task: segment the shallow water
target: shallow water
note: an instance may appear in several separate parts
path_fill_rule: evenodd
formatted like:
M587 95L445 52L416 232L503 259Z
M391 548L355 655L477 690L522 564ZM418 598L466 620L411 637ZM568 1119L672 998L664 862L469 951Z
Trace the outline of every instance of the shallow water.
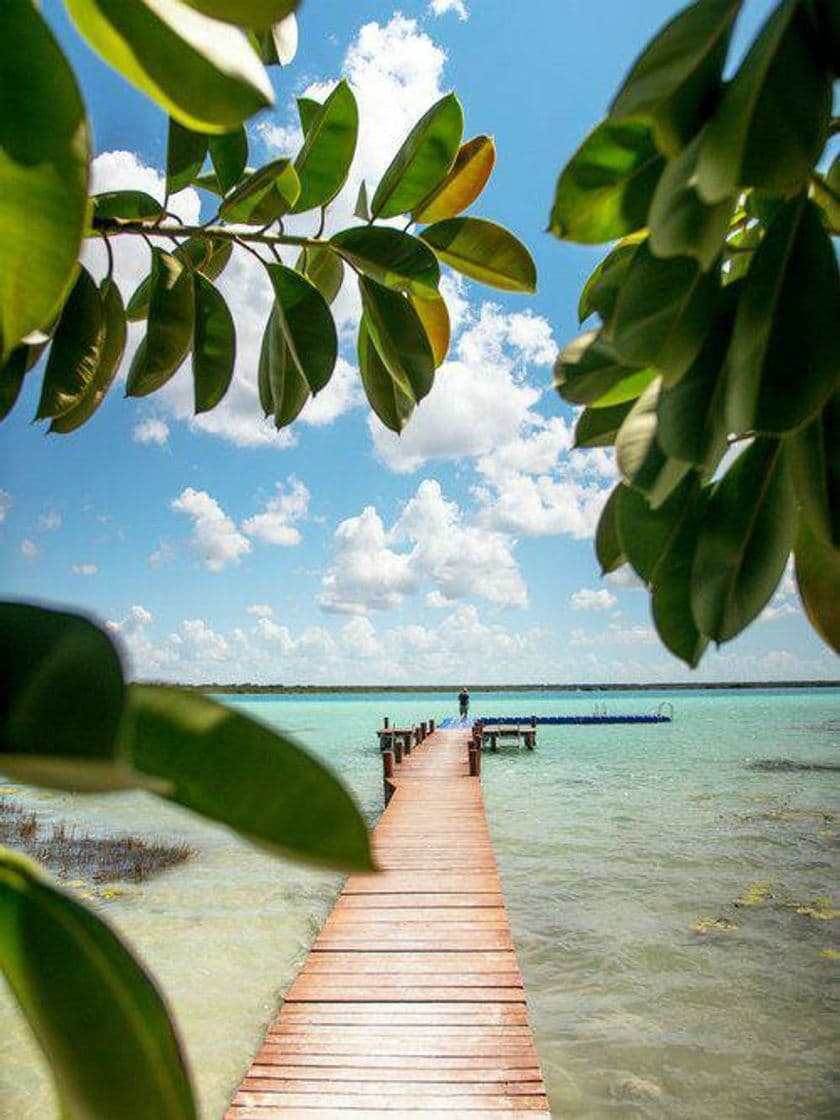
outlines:
M834 1077L840 974L838 923L793 908L826 895L837 908L840 773L830 770L750 769L750 762L773 759L834 765L840 762L840 691L598 694L611 711L645 712L667 697L677 712L671 726L540 727L536 753L504 749L484 757L483 786L541 1058L555 1113L580 1120L621 1115L660 1118L830 1117L840 1111L840 1089ZM197 850L192 861L116 898L91 901L129 937L173 1003L190 1056L206 1118L218 1117L338 888L338 877L277 861L183 811L135 793L87 798L27 789L20 795L48 819L66 819L88 829L184 839ZM397 723L452 714L449 696L360 696L235 699L236 706L292 732L340 771L373 821L381 807L380 769L373 732L386 711ZM7 994L0 992L0 1118L42 1120L55 1114L48 1079ZM592 713L593 694L473 695L473 711L500 714ZM732 905L755 882L772 896L750 908ZM697 934L695 921L727 916L738 928Z

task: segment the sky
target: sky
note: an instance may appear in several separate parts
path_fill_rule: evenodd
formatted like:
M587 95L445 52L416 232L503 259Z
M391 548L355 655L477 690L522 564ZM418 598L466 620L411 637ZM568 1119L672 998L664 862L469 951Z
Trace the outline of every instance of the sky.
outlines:
M342 75L351 82L362 120L356 159L346 188L331 209L328 230L349 226L359 180L374 185L415 119L452 88L465 106L465 135L494 134L498 153L495 174L472 212L502 223L530 246L539 270L537 295L507 295L447 273L443 283L454 325L452 348L433 389L400 438L386 431L367 408L360 390L354 349L359 299L348 283L335 304L342 350L332 384L280 435L261 417L255 370L271 297L259 263L238 250L219 283L237 322L238 350L234 384L221 408L193 419L189 364L159 393L142 401L125 399L118 382L94 419L72 436L48 436L32 423L41 378L31 373L17 407L0 432L0 561L6 595L82 610L108 625L133 677L190 682L338 683L585 682L822 678L836 675L835 661L804 620L791 575L749 632L707 657L693 675L657 642L645 592L627 569L601 580L591 538L615 476L611 451L572 451L573 414L550 386L556 348L577 334L576 295L601 252L558 242L545 231L557 172L601 116L638 50L678 6L670 0L530 0L514 7L499 0L366 0L337 4L308 0L300 14L300 47L292 66L272 72L277 105L249 123L252 164L295 153L301 141L293 99L305 92L322 99ZM161 197L166 137L165 115L100 62L74 32L58 0L45 0L43 10L80 78L94 130L93 190L139 186ZM148 270L148 252L136 238L116 246L116 275L126 299ZM172 201L185 222L210 214L194 189ZM769 0L747 3L736 41L742 43L770 7ZM84 258L96 277L103 274L102 249L92 245Z

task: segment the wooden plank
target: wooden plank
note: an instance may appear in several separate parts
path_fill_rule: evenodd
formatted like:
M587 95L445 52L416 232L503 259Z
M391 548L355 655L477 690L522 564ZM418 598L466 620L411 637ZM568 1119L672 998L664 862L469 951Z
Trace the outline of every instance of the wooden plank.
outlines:
M234 1099L234 1103L247 1108L262 1107L337 1108L360 1110L389 1108L403 1111L407 1094L395 1092L390 1093L304 1092L249 1092L240 1090ZM409 1097L416 1110L420 1105L432 1109L458 1111L481 1109L503 1112L544 1110L547 1106L546 1097L540 1093L511 1099L506 1096L476 1092L458 1097L448 1096L437 1093L418 1093L413 1088Z

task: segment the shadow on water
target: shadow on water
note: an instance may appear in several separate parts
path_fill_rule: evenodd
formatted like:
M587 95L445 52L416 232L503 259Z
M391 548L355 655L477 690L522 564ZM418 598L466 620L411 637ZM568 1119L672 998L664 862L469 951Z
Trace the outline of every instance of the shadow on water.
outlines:
M767 772L799 772L808 771L831 772L840 772L840 764L815 762L801 762L784 758L780 759L759 759L746 764L746 769Z

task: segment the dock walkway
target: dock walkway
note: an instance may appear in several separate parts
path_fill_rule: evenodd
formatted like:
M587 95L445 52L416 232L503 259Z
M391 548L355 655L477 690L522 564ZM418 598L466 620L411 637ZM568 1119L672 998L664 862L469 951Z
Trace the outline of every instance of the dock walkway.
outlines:
M511 936L478 778L468 776L469 729L433 732L403 760L392 779L394 792L372 836L379 874L350 876L225 1116L225 1120L388 1118L408 1114L432 1120L461 1114L498 1120L502 1113L528 1113L530 1118L551 1116L527 1014L526 995Z

